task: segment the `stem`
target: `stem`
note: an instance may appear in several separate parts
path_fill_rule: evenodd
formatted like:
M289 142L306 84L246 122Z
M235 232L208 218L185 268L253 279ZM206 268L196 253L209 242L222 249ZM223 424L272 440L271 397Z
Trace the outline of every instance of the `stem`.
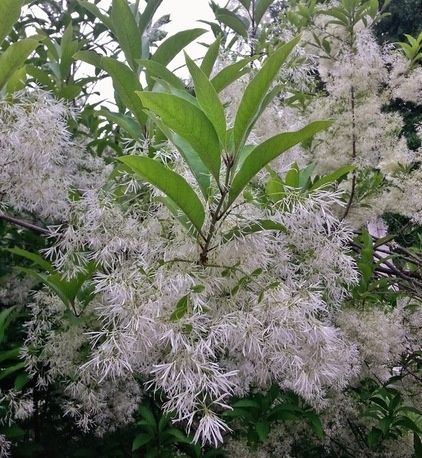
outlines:
M216 225L220 218L220 211L223 205L227 192L226 190L223 190L218 204L216 210L212 214L212 218L208 234L207 236L200 255L200 263L203 265L207 263L208 258L208 254L211 242L216 229Z
M234 164L230 157L225 159L226 167L226 174L224 186L220 191L221 195L219 201L215 210L211 212L212 217L208 234L205 239L204 245L201 245L202 250L200 254L200 264L205 265L208 260L208 253L210 249L210 245L216 229L218 221L220 220L228 209L227 207L222 210L224 202L229 190L229 186L230 180L231 170Z
M356 124L355 101L355 90L353 84L351 87L351 105L352 127L352 158L354 162L357 156L356 143ZM347 216L351 208L355 194L357 178L356 175L356 170L353 170L352 181L352 185L349 199L344 213L340 220L344 220Z
M406 373L411 376L415 378L417 381L422 382L422 378L417 375L406 367L403 368Z
M255 0L252 0L251 4L252 8L252 11L250 15L251 21L251 25L250 46L250 57L253 57L255 54L255 47L253 42L256 36L256 32L257 26L255 18ZM252 66L252 60L250 65Z
M41 441L41 427L40 422L39 401L39 397L40 399L38 388L37 390L36 384L33 389L33 404L34 408L33 421L34 437L35 443L39 444Z
M46 229L27 222L16 218L11 216L0 213L0 219L19 226L30 230L36 233L43 235L50 235L50 231Z
M329 439L335 444L345 453L349 456L353 458L355 455L349 452L347 448L344 446L338 441L332 437L330 435L326 434Z

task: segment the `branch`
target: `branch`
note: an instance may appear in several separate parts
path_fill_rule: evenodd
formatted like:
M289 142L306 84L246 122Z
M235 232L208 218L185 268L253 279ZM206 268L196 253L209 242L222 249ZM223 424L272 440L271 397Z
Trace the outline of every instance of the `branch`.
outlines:
M0 213L0 219L4 219L3 220L21 227L25 228L34 232L38 234L45 235L50 235L50 231L49 230L33 224L2 213Z
M357 156L357 150L356 143L357 145L356 124L356 119L355 94L355 90L353 84L350 91L351 103L352 132L352 158L354 163ZM348 215L352 205L354 198L356 189L357 181L357 174L355 169L353 171L350 196L345 210L343 215L340 220L344 220Z
M422 259L391 240L375 248L373 253L374 263L379 262L374 271L375 277L380 278L388 278L396 283L402 289L422 299L422 275L420 267L422 266ZM400 259L411 263L417 266L418 270L412 271L395 265L388 256L383 256L383 254L395 255ZM363 247L354 241L351 241L350 246L353 251L358 254ZM379 238L372 236L373 243L376 244ZM388 248L381 248L384 246Z

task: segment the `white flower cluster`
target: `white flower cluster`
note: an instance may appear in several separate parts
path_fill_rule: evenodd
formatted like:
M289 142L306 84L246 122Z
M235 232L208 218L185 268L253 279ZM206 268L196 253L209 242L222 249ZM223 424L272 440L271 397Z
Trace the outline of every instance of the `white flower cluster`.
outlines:
M34 405L32 397L32 392L28 391L23 396L21 392L14 389L10 389L4 392L0 390L0 400L1 410L5 409L4 415L2 416L0 424L5 424L10 426L15 420L25 420L31 417L34 411Z
M12 100L4 99L0 101L0 192L2 204L13 208L18 211L24 211L33 212L43 217L61 218L66 213L68 206L68 194L71 183L64 166L66 159L66 151L73 146L66 125L66 118L72 115L69 109L55 100L47 92L37 91L15 93Z
M69 219L77 223L67 226L50 252L54 255L56 266L72 277L92 260L101 268L93 280L96 296L83 312L84 320L70 325L68 318L69 311L54 295L38 292L33 305L33 319L28 330L28 348L39 348L38 356L27 355L28 366L33 371L47 360L46 381L61 377L71 380L65 393L72 399L65 410L68 415L76 416L77 406L97 422L101 417L103 427L113 419L116 423L128 421L139 400L140 391L133 388L137 376L146 381L145 390L161 390L166 397L164 410L176 413L176 419L195 429L195 437L218 445L227 427L218 415L232 394L246 395L252 386L264 389L274 381L285 389L293 390L311 402L317 402L328 389L341 389L356 371L356 349L330 321L331 311L336 309L344 298L347 286L356 281L355 265L344 247L350 237L349 231L332 216L331 207L340 203L337 194L321 190L307 196L289 196L288 211L267 211L246 203L227 217L217 235L206 266L198 264L199 250L194 240L165 208L152 204L147 210L136 204L126 208L118 203L113 194L91 191L74 203ZM229 236L231 230L241 224L246 225L269 217L286 227L285 233L262 232L245 236L238 234ZM123 410L106 402L122 386L119 404L127 406ZM89 427L90 418L82 416L79 420L83 426Z
M392 69L389 76L390 81L389 82L391 88L392 96L407 102L412 102L416 104L422 104L422 70L420 66L411 67L409 61L400 53L397 52L391 55L389 65L390 63Z
M83 190L104 181L108 169L101 158L82 153L86 146L73 142L67 127L67 119L74 117L72 110L63 103L54 99L52 95L40 89L32 89L14 93L10 98L0 100L0 209L9 207L18 212L33 212L37 217L51 221L62 221L67 219L69 207L69 194L72 188Z
M416 222L420 221L420 170L411 166L420 160L421 150L411 151L402 132L405 124L401 115L388 109L389 103L397 99L407 102L421 103L421 71L419 67L412 68L402 55L392 46L379 46L371 30L371 21L368 16L366 25L362 20L354 24L353 30L333 20L332 16L324 15L324 9L339 6L339 2L331 2L322 8L316 17L314 27L305 34L310 43L308 47L312 53L319 49L318 74L321 79L322 92L310 101L306 111L302 110L296 115L310 121L321 119L334 119L332 126L316 135L311 147L305 153L306 158L316 164L316 172L323 174L334 171L341 167L352 164L357 167L357 174L370 170L379 171L385 180L383 187L379 186L376 195L373 189L365 195L358 190L354 189L354 201L348 213L348 221L357 228L368 220L381 215L386 211L399 213L409 217ZM351 191L350 180L342 188ZM372 186L368 180L367 187Z
M318 136L320 141L315 142L314 154L318 162L318 170L334 170L339 167L352 163L360 167L375 167L388 174L394 173L400 165L410 164L414 157L407 147L405 138L399 136L404 123L398 113L389 113L382 109L391 96L388 86L389 76L386 64L391 60L387 49L383 49L376 43L375 38L368 29L357 31L352 42L343 37L344 28L336 26L332 32L337 39L330 36L331 56L319 59L318 71L329 95L318 98L310 107L310 119L335 118L335 122L332 127ZM320 25L326 30L333 26L324 26L324 22ZM318 19L323 22L323 16Z
M11 442L7 440L5 436L4 435L0 435L0 458L8 458L12 455L10 455Z
M337 323L349 338L358 344L362 365L362 371L359 377L374 376L380 380L385 381L391 376L391 368L400 358L405 351L407 329L404 323L403 312L400 307L393 310L384 310L374 307L364 311L357 309L345 309L341 311L337 317Z

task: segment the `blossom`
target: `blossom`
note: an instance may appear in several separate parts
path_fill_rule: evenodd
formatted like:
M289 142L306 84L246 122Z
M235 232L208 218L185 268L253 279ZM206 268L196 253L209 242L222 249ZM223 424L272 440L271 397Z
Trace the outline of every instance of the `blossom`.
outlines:
M8 441L4 435L0 435L0 457L4 458L8 458L11 456L10 453L11 445L12 445L10 441Z
M85 427L92 427L89 418L107 425L112 417L126 423L136 407L137 390L125 390L127 417L106 403L117 385L132 383L139 377L145 380L145 390L160 390L165 397L163 410L175 413L175 419L196 428L196 437L217 445L228 427L219 416L230 396L246 394L252 386L263 388L276 381L283 389L293 390L311 402L319 402L327 389L342 389L354 372L356 352L329 320L331 314L346 297L346 285L356 282L354 263L344 247L350 237L350 231L335 218L331 208L341 203L337 192L322 190L302 195L293 190L287 193L283 210L259 208L246 203L227 216L216 232L214 249L209 252L209 265L198 265L199 251L190 236L164 207L123 206L111 193L101 190L87 192L71 206L77 224L64 230L51 250L56 266L72 278L72 264L77 258L79 267L92 260L102 269L91 279L96 295L83 312L86 320L70 327L66 323L66 307L50 294L38 293L32 306L33 320L28 329L28 345L40 347L41 355L28 366L34 368L44 360L49 364L45 377L50 380L58 376L72 379L65 391L69 399L66 409L67 415L75 415L75 405L84 412L78 421ZM227 241L225 234L238 224L270 218L286 227L284 232L264 231L246 236L241 233ZM175 313L181 302L185 308L178 317Z

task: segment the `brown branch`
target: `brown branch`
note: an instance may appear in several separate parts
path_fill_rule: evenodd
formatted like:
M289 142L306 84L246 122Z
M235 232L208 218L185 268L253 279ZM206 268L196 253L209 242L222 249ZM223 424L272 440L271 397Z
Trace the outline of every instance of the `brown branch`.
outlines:
M419 269L414 272L397 267L387 256L383 256L382 253L399 256L400 259L410 261L418 267L422 265L422 260L406 249L398 245L394 241L394 246L390 246L390 241L382 244L390 249L389 253L386 250L379 247L374 248L373 256L374 258L374 262L378 261L380 263L374 270L374 276L380 278L389 278L397 284L402 289L421 298L422 296L422 275ZM350 241L350 246L353 252L358 254L362 248L359 244L354 241ZM379 240L377 237L371 236L375 244ZM413 260L409 259L408 256L412 256Z
M5 214L4 213L0 213L0 219L2 219L5 221L32 231L38 234L45 235L50 235L50 231L49 230L25 221L19 219Z
M357 148L356 143L357 145L356 124L356 115L355 110L356 112L355 101L355 90L353 84L350 91L351 101L351 107L352 129L352 158L354 163L357 156ZM352 173L352 177L351 190L347 205L343 214L340 220L344 220L348 215L352 205L354 198L356 189L357 181L357 174L355 168Z

